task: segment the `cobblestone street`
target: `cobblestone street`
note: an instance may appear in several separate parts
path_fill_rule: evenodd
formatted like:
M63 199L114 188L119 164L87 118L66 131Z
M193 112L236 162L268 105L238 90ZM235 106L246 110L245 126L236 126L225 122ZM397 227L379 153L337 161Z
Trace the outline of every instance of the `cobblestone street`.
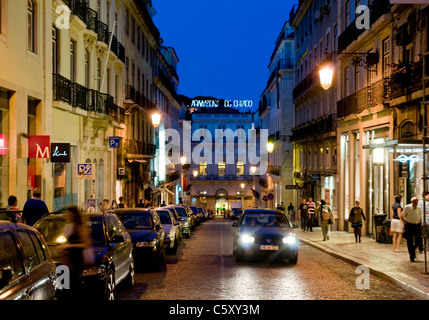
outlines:
M166 255L165 264L159 272L149 272L145 270L137 270L136 277L136 284L132 290L119 289L119 299L126 300L213 300L217 299L228 300L328 300L416 300L420 298L379 278L370 275L369 289L357 289L356 282L360 274L356 273L356 267L322 252L308 245L300 244L298 264L294 266L287 263L246 262L236 263L232 251L232 221L214 220L203 223L198 227L190 239L186 239L181 245L176 255Z

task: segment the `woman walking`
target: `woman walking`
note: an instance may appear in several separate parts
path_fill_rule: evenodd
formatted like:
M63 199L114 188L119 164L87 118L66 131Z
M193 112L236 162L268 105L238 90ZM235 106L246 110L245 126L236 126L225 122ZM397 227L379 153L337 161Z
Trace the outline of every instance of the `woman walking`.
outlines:
M360 203L359 201L355 201L355 205L351 210L350 215L348 221L351 222L352 226L354 229L355 238L355 242L361 242L361 231L363 223L363 220L366 220L363 210L360 207Z
M392 205L393 215L391 222L391 230L392 234L393 250L395 252L399 252L399 247L401 242L404 229L404 225L401 219L402 208L400 203L402 199L402 195L399 195L395 196L395 203Z

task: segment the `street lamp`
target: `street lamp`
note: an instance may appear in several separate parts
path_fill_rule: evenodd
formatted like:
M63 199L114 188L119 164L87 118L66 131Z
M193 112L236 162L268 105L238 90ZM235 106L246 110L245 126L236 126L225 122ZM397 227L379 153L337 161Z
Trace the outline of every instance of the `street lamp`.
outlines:
M254 165L253 164L250 168L250 172L253 174L255 174L257 170L257 167Z
M161 120L161 115L158 113L154 113L152 116L152 122L154 127L157 128L159 127Z
M274 149L274 143L270 142L268 142L267 145L267 149L268 153L272 153Z
M186 162L187 158L184 156L183 155L180 159L181 164L182 166L186 164Z
M327 90L331 87L333 75L333 70L332 68L328 66L324 66L323 68L319 70L320 79L320 83L323 89Z
M198 171L196 170L193 171L193 176L196 178L198 175Z

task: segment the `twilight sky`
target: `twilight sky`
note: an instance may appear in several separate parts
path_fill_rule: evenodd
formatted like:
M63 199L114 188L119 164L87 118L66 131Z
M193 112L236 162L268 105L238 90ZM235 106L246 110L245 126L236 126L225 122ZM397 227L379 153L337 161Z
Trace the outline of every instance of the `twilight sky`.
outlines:
M265 87L269 74L267 67L278 36L284 23L288 19L291 8L299 0L266 0L262 1L250 0L153 0L152 3L157 12L154 21L160 32L165 45L174 47L179 58L178 73L180 82L178 93L191 97L202 95L231 100L253 100L253 110L258 106L260 96Z

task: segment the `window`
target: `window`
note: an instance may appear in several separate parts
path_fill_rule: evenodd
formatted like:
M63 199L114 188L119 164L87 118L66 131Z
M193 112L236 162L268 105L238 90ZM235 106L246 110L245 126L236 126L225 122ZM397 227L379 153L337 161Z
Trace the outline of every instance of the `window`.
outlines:
M219 162L218 165L218 175L221 176L225 176L225 172L226 166L225 162Z
M349 67L346 67L344 70L344 97L348 97L350 94L350 86L349 71Z
M390 52L390 37L388 37L384 40L383 41L383 47L382 45L383 53L383 78L387 78L390 74L391 55Z
M27 46L29 51L34 52L35 52L35 6L33 1L32 0L28 0L27 3L27 15L28 33Z
M244 176L244 162L237 162L237 176Z
M130 22L130 15L128 9L126 9L125 22L125 31L127 36L129 36L129 32L130 30L129 26Z
M5 268L10 268L12 273L12 280L24 274L24 271L18 249L13 237L8 231L0 233L0 270L3 270Z
M72 39L70 42L70 81L73 83L77 81L75 81L76 79L76 51L75 53L76 48L76 44Z
M52 27L52 51L53 49L52 56L53 70L53 74L57 74L58 72L58 30L54 27Z
M413 43L412 43L408 45L404 48L404 62L407 63L413 63Z
M350 25L351 21L351 11L350 2L351 1L347 0L345 4L344 10L345 16L344 14L345 20L345 28L346 28Z
M38 254L32 240L26 230L17 230L17 234L19 239L22 244L23 251L25 262L24 260L25 265L25 269L26 271L30 271L33 267L37 266L41 262Z
M88 89L90 86L90 67L89 63L90 59L89 51L87 50L85 50L85 85Z
M131 35L131 39L132 43L135 43L136 38L135 37L135 20L132 16L131 21L131 30L130 28Z
M100 59L97 59L96 74L97 86L97 90L100 91L101 89L101 63Z
M200 176L207 176L207 163L208 162L202 161L199 166Z

